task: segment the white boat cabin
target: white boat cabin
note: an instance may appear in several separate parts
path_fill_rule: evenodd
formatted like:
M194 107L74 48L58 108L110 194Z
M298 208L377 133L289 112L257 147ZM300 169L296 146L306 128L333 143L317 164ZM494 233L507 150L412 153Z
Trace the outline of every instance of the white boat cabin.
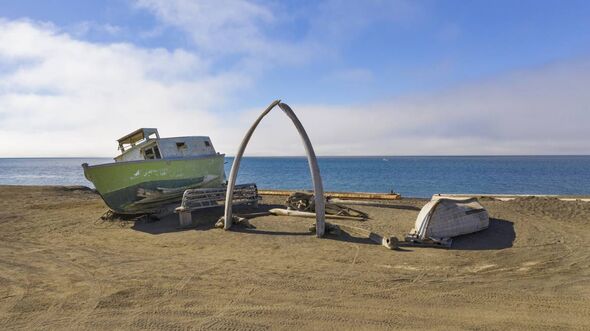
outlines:
M117 140L119 145L118 149L122 152L113 159L117 162L135 161L157 159L171 159L186 158L204 155L214 155L216 152L208 136L196 136L160 138L158 130L154 128L141 128Z

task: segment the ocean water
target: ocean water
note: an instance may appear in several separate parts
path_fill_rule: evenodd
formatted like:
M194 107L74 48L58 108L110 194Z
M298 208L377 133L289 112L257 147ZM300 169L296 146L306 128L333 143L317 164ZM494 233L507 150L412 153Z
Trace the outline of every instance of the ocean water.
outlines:
M330 191L387 192L393 191L408 197L428 197L436 193L473 193L590 195L590 156L501 156L403 157L385 156L383 157L319 157L319 164L325 190ZM24 159L0 159L0 184L23 185L78 185L93 186L83 176L82 163L96 164L111 162L111 158L26 158ZM280 189L312 189L306 157L246 157L242 161L238 178L239 183L256 182L259 188ZM233 157L227 157L225 167L228 174Z

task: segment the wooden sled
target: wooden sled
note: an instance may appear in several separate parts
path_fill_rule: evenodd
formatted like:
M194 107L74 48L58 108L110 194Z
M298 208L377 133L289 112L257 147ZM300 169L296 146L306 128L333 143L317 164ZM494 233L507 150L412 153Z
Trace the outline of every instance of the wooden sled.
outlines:
M188 189L184 192L181 205L174 210L178 213L180 225L182 227L190 226L192 223L192 211L220 206L224 205L226 197L226 187L221 187L219 188ZM243 184L234 186L232 203L235 205L242 204L248 204L257 208L260 198L256 184L252 183L248 184Z

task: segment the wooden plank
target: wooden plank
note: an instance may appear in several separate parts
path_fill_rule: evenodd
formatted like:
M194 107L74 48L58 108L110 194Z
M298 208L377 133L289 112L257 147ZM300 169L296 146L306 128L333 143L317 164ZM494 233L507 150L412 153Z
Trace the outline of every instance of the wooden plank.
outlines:
M268 211L274 215L281 216L305 217L310 218L316 218L316 213L308 212L293 210L275 208ZM364 221L367 219L360 217L349 216L337 215L325 214L325 218L348 220Z
M352 200L333 198L328 199L328 203L338 204L343 205L360 205L365 206L380 207L384 207L388 208L395 205L389 204L391 203L376 202L368 200Z
M431 199L449 198L453 199L474 198L491 198L496 199L502 201L508 201L513 200L519 198L531 197L542 198L555 198L564 201L577 201L590 202L590 197L586 196L580 196L558 195L536 194L434 194Z
M336 198L347 199L357 199L380 200L396 200L401 198L401 195L396 193L381 193L359 192L325 192L325 196ZM309 192L305 190L278 190L266 189L264 190L258 190L259 194L263 195L284 196L289 196L296 192Z

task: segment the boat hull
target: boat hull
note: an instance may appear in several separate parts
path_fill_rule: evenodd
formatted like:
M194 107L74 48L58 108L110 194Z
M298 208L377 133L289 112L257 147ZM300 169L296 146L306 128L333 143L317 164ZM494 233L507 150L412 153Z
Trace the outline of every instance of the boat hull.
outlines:
M217 154L192 158L148 160L142 161L120 162L90 166L86 164L82 165L84 170L85 177L91 181L109 208L118 213L131 214L160 212L164 206L179 202L185 189L201 187L221 187L224 181L224 155Z

